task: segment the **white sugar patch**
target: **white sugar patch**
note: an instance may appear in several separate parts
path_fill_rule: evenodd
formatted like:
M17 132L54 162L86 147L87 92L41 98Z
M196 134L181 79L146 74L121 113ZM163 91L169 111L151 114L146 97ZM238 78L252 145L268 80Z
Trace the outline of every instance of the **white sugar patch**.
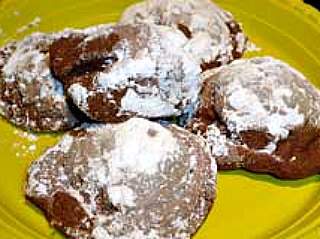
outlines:
M256 150L260 153L265 153L270 154L274 153L277 148L277 143L275 142L269 142L267 146L266 146L262 149Z
M140 59L127 59L120 63L115 65L109 73L100 72L96 78L98 83L99 88L106 89L118 89L118 87L128 84L130 78L136 78L140 77L145 78L149 78L154 77L156 70L156 62L149 57L145 57Z
M4 74L8 81L15 79L17 75L22 78L21 82L31 83L37 79L42 78L46 81L44 85L47 85L51 87L50 82L53 78L50 72L47 61L47 56L39 51L42 51L36 47L40 44L49 45L53 39L51 35L46 35L39 33L35 33L25 38L21 41L17 43L17 49L13 53L4 66L3 69Z
M190 166L189 164L190 169L195 169L196 168L198 164L198 160L196 156L195 155L191 155L190 160Z
M68 92L72 97L72 99L74 99L76 104L83 110L86 111L88 110L88 99L89 95L87 88L77 83L76 83L74 84L73 84L69 87Z
M188 224L188 223L185 218L184 220L182 217L178 217L172 222L172 226L175 228L177 228L183 230Z
M121 108L125 113L126 111L133 112L139 112L140 116L157 117L168 117L174 115L179 115L179 111L173 107L173 105L167 102L162 100L159 96L153 96L143 97L135 92L133 89L129 89L124 97L122 98L121 103Z
M123 124L118 126L115 137L116 141L116 146L114 151L113 149L110 165L110 178L115 179L120 177L123 172L137 176L140 173L151 175L157 172L161 163L164 163L168 158L170 153L174 155L174 150L178 147L175 139L170 132L161 126L154 123L149 124L150 129L146 128L146 124L141 123L142 119L131 119ZM149 129L156 132L153 138L148 132Z
M214 45L213 41L208 33L204 32L201 32L192 37L184 47L185 50L193 56L195 60L199 63L199 66L203 61L208 62L212 61L212 56L214 55L218 55L220 52L220 47L218 46L212 46Z
M151 176L163 168L163 164L173 156L179 148L177 144L176 140L170 131L160 125L138 118L133 118L119 125L110 126L106 125L105 131L100 131L103 133L114 134L114 143L108 142L113 145L111 151L105 151L100 157L92 158L88 158L88 179L98 185L103 186L107 186L109 198L112 204L120 206L133 207L135 206L136 195L131 188L123 184L124 179L128 180L141 177L139 175ZM68 137L65 137L60 145L69 145ZM88 128L89 132L94 132L98 128ZM65 150L71 146L64 146ZM113 132L107 132L113 129ZM194 167L197 165L191 165Z
M41 183L37 183L37 185L34 189L34 192L32 193L43 195L47 195L48 193L48 188L46 184Z
M100 226L96 226L92 232L92 237L95 239L112 239L112 238L104 227Z
M40 173L40 169L37 164L34 164L29 168L28 173L28 186L26 191L27 195L47 195L50 188L48 186L45 181L43 182L36 179L36 175Z
M298 126L303 124L305 119L304 115L299 113L298 109L297 108L293 109L288 108L284 115L279 113L275 113L269 116L266 122L270 134L275 135L279 135L281 139L286 138L287 138L289 134L288 128L294 128L294 126Z
M108 168L106 165L108 164L107 159L108 161L108 158L104 158L103 157L99 158L89 158L88 161L88 165L89 169L90 169L88 173L88 177L92 180L96 182L100 182L98 183L102 185L107 185L108 183Z
M208 144L209 150L212 156L214 157L218 157L227 156L229 151L228 148L227 142L227 138L225 134L222 134L220 130L215 126L217 125L211 124L213 125L209 125L205 136L206 136L206 141Z
M239 32L235 37L235 39L238 44L236 49L235 50L239 53L241 53L245 51L246 49L247 51L247 46L246 37L244 33L243 32ZM259 51L261 49L255 46L255 51ZM251 46L251 49L253 49L253 46Z
M66 99L65 97L63 84L58 80L57 79L53 79L54 89L55 99L54 97L55 101L65 101Z
M248 130L253 128L262 129L267 129L269 133L275 136L287 137L290 128L303 124L305 118L303 114L299 113L298 108L288 108L282 99L284 95L281 94L281 89L275 89L274 94L274 99L272 99L269 105L278 109L277 112L271 112L265 108L265 104L261 102L261 98L253 93L249 89L238 87L232 89L226 94L230 95L229 102L233 110L224 110L228 125L228 128L232 131L238 132Z
M135 205L136 195L133 191L133 190L128 187L124 185L118 185L120 186L115 185L115 186L108 187L108 193L109 199L113 205L122 205L130 207L134 207Z
M297 97L301 99L295 99L297 90L299 87L295 81L292 74L288 76L288 72L291 72L290 68L280 69L284 64L271 58L254 58L251 60L241 60L233 63L229 67L223 67L219 73L219 77L221 86L218 94L225 94L227 98L226 106L223 111L223 116L228 125L228 129L232 132L239 132L252 129L266 129L268 133L280 138L285 138L289 135L289 130L304 123L305 119L303 112L303 106L298 102L306 96ZM288 86L290 83L291 87Z
M59 147L60 150L65 153L69 152L70 149L74 142L74 138L68 134L64 136L61 140L58 147Z

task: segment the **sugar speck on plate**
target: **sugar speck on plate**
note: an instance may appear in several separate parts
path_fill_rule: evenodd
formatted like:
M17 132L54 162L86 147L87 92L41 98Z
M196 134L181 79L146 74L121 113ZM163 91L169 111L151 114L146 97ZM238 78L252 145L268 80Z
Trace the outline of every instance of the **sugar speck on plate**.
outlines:
M250 52L257 52L262 50L261 48L256 45L256 44L251 41L249 41L246 46L246 50Z
M37 147L36 143L38 139L38 136L30 132L24 132L17 129L12 133L17 136L19 136L18 137L15 143L13 143L12 147L15 149L16 153L16 157L18 157L23 158L33 154L36 151Z
M38 17L33 18L35 19L25 25L17 29L17 34L21 34L25 32L30 29L39 25L41 21L41 18L37 16Z
M14 134L19 136L22 139L27 139L29 141L36 141L38 140L38 136L37 135L30 132L24 131L25 132L18 130L14 130Z
M28 149L30 152L35 151L37 147L36 146L34 143L32 146L31 144L28 148Z

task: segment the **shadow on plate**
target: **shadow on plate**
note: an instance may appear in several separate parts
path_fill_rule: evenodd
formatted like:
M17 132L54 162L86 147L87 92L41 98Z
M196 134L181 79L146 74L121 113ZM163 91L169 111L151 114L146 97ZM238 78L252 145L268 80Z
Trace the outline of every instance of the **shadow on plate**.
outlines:
M232 170L228 171L220 171L219 174L222 175L231 175L229 176L236 175L245 177L258 181L266 182L275 185L283 187L289 187L296 188L304 186L309 184L316 183L320 182L320 175L317 175L309 177L305 179L293 180L282 180L278 179L271 175L267 174L259 174L253 173L243 170Z

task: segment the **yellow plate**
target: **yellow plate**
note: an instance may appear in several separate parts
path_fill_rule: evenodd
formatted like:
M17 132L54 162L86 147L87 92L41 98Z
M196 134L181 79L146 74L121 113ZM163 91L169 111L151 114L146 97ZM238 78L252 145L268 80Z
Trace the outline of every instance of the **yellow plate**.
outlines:
M218 199L206 222L194 238L201 239L213 238L220 239L282 239L292 238L313 239L320 238L317 229L320 222L320 176L315 176L301 181L280 181L266 175L256 175L241 171L219 173ZM262 52L246 54L248 56L269 54L284 60L288 62L301 71L315 84L320 85L320 49L319 45L320 33L320 13L305 5L298 0L216 0L219 4L234 14L236 18L242 22L245 30L255 44L262 48ZM23 186L26 170L30 162L41 154L47 147L52 145L59 139L60 135L41 135L36 139L31 135L25 134L4 121L0 119L0 157L1 161L0 174L0 239L54 239L63 238L60 234L50 228L40 211L25 202L23 195ZM3 31L0 38L0 45L13 38L19 38L34 31L53 31L60 30L68 26L81 27L117 20L121 11L136 0L125 1L119 0L45 0L0 0L0 27ZM39 16L41 20L40 25L17 35L17 30Z

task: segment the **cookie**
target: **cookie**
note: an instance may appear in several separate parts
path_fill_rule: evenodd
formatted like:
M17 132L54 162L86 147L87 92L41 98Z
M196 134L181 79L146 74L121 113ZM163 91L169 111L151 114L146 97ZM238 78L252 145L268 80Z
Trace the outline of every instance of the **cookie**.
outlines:
M144 119L133 118L123 123L94 125L76 129L65 135L59 144L50 149L39 159L33 163L29 169L25 190L26 196L29 200L43 210L50 224L58 229L70 238L93 238L98 239L111 238L134 239L151 238L158 239L167 238L186 239L195 233L204 220L212 205L215 197L216 164L202 146L202 139L181 128L171 126L166 128Z
M170 27L145 24L129 25L114 25L103 33L94 36L85 34L66 37L56 40L50 48L50 64L52 72L63 82L67 93L80 110L93 120L104 122L122 122L134 116L139 116L152 119L168 117L181 115L186 110L193 107L197 99L201 86L201 66L183 47L188 40L183 33Z
M214 157L217 157L218 168L222 170L242 168L255 172L269 173L283 179L299 179L320 173L320 95L318 90L308 82L303 75L282 61L269 57L259 57L248 60L238 60L228 66L212 71L204 76L205 82L201 95L200 105L192 121L188 126L190 130L205 137Z
M48 54L49 46L53 41L56 35L52 34L35 33L17 42L11 42L0 49L0 115L12 123L29 130L44 132L49 131L51 132L68 130L76 125L79 122L70 110L65 98L62 84L50 74Z
M161 1L155 0L149 0L132 5L124 12L120 21L122 23L140 23L145 22L160 25L170 26L184 33L189 40L185 47L200 63L203 71L226 64L233 60L241 57L245 51L246 47L247 38L244 34L240 25L233 17L231 13L227 12L209 0L165 0Z

